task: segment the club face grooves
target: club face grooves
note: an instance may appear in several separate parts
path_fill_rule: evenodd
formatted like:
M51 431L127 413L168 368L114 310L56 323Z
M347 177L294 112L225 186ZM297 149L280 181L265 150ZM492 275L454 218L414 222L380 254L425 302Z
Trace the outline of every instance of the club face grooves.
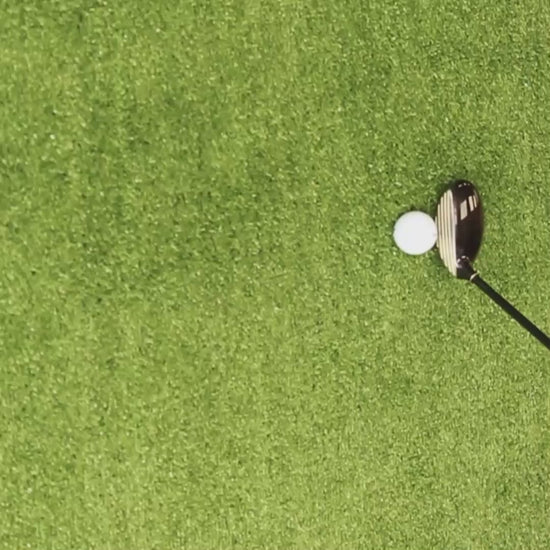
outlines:
M454 207L452 191L449 189L444 193L439 202L437 214L437 227L438 237L437 244L441 258L444 264L455 277L457 274L456 244L454 236L456 223L456 215Z
M483 212L480 197L474 185L466 180L456 180L443 194L438 205L436 222L438 234L437 244L440 256L444 264L453 275L460 278L469 279L472 273L470 265L478 254L481 244L483 232Z

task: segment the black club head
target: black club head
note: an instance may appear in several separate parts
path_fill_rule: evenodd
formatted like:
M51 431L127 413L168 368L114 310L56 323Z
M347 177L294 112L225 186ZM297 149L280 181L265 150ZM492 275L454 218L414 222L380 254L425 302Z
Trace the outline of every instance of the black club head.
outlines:
M457 180L451 184L441 197L438 206L436 219L438 234L437 244L440 256L444 264L455 277L466 279L470 279L475 272L471 265L478 254L482 241L484 225L483 210L479 194L472 183L464 180Z

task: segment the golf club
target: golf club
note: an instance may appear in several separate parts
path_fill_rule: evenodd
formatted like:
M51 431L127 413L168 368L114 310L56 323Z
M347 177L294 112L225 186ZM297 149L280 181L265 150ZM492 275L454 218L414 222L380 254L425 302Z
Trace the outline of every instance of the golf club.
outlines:
M438 204L436 221L438 233L437 244L440 256L447 269L456 277L468 280L477 286L521 325L550 350L550 338L530 321L480 277L472 264L478 254L482 240L484 225L483 210L479 194L472 183L464 180L459 180L452 183L450 187L443 193Z

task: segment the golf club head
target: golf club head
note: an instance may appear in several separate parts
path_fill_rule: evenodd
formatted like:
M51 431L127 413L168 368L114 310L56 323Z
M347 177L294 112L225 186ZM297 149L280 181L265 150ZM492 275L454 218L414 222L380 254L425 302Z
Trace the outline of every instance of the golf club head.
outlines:
M474 185L470 182L463 180L459 180L452 183L448 189L443 193L438 204L436 221L438 234L437 245L442 262L454 276L464 279L471 279L475 272L471 265L479 252L482 240L484 226L483 211L480 197Z

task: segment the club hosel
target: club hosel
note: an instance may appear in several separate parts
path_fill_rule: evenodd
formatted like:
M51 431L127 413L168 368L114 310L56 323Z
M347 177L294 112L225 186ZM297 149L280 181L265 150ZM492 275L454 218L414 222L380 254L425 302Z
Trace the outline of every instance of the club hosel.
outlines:
M462 278L472 281L478 276L478 272L474 269L469 259L465 256L457 260L457 266Z

